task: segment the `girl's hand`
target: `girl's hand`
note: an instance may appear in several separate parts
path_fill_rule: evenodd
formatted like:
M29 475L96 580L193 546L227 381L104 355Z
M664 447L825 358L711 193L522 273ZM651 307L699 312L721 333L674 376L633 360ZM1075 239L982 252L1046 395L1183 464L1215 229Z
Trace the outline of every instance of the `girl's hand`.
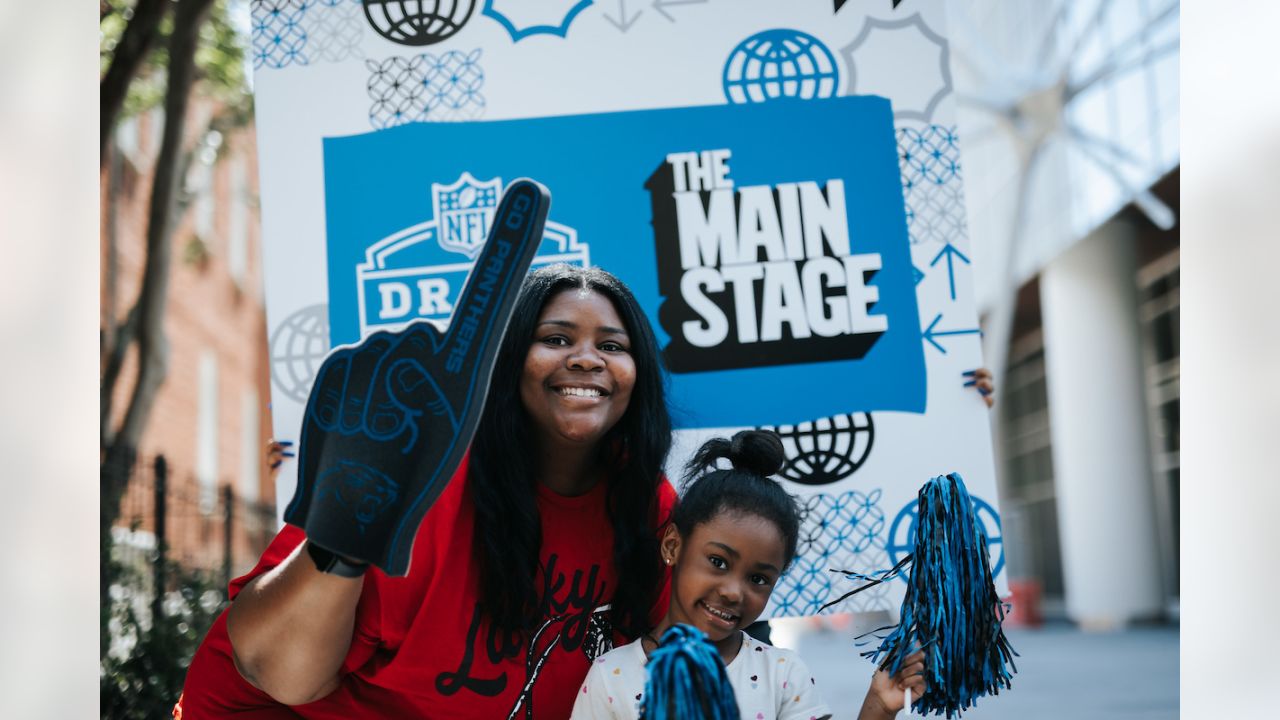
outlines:
M924 651L919 651L907 657L901 669L891 677L886 670L877 670L874 675L858 720L880 720L894 717L903 709L905 689L910 688L913 702L919 699L926 687L924 675Z

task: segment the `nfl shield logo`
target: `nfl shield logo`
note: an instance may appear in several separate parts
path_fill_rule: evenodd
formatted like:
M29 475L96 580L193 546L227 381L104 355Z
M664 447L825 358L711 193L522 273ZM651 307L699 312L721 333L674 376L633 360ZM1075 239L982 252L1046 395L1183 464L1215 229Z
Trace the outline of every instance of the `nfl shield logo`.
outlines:
M487 237L503 186L501 178L494 178L487 182L479 182L468 172L464 172L456 182L450 185L432 183L433 206L439 244L442 248L461 253L473 259L477 256Z

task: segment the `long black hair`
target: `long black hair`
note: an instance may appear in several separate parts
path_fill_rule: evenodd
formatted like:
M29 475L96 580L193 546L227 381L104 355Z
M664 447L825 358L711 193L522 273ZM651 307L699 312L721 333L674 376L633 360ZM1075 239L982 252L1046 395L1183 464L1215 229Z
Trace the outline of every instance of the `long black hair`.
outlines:
M613 628L632 638L651 630L648 614L656 599L662 573L656 528L668 518L658 518L658 485L671 442L672 426L665 398L665 373L652 327L628 287L605 270L558 264L534 270L523 284L497 358L484 410L471 448L469 480L476 510L473 545L480 569L480 604L492 623L509 632L524 632L535 626L540 599L534 586L541 548L540 519L535 502L536 462L534 423L520 401L519 384L537 321L546 303L565 290L589 289L608 298L624 323L636 369L636 381L626 412L599 442L600 464L608 470L607 510L614 531L614 559L618 580L610 603Z
M673 513L672 522L683 537L688 537L695 527L725 512L757 515L771 522L777 527L785 542L785 562L789 565L795 556L799 533L800 515L795 499L775 480L770 479L781 467L785 459L784 447L777 433L765 430L746 430L737 433L731 439L713 438L702 445L686 465L681 498ZM717 462L727 458L732 464L732 469L717 469Z

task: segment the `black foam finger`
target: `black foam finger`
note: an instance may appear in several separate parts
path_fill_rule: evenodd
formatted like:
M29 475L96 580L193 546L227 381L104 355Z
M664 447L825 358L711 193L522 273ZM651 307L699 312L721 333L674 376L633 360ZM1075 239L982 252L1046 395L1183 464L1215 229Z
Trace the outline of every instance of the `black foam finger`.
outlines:
M341 437L339 428L343 403L343 393L350 365L347 345L331 351L321 364L304 410L302 427L299 438L299 456L297 479L294 495L283 513L284 521L304 528L315 492L315 477L330 436Z
M351 349L346 383L343 390L341 429L348 433L358 432L365 426L371 391L378 366L392 346L392 336L385 332L378 332L365 339L362 343Z
M441 443L439 460L432 465L419 463L411 496L379 566L391 575L406 573L416 528L458 467L478 424L499 346L514 307L516 296L541 242L550 203L549 190L534 181L520 178L509 185L498 207L489 237L469 276L435 358L432 393L439 392L440 404L425 403L420 432L428 443Z
M343 392L346 382L349 362L345 349L340 348L331 353L321 364L309 397L306 412L307 417L314 420L319 426L327 430L335 430L339 427L343 405Z
M521 285L541 241L550 204L550 195L546 188L532 180L518 179L509 186L498 207L489 237L468 278L445 335L441 352L445 360L445 377L440 381L456 408L476 399L483 401L485 392L475 393L473 387L486 388L496 357L496 348L503 335Z
M488 239L469 276L445 335L426 321L416 321L399 332L374 334L357 345L335 349L322 365L322 371L308 401L300 442L297 491L285 512L286 521L304 528L310 541L349 558L374 563L392 577L407 574L413 542L423 517L458 468L478 422L497 352L521 284L541 241L550 199L546 188L532 181L520 179L509 186L498 207Z
M395 387L399 373L397 369L399 360L403 357L423 358L430 355L415 349L422 347L431 347L431 342L406 342L416 332L432 333L437 331L424 321L417 321L391 337L391 344L380 358L369 378L369 389L368 404L364 420L364 430L369 437L384 441L394 440L410 429L415 417L421 413L419 408L400 399Z

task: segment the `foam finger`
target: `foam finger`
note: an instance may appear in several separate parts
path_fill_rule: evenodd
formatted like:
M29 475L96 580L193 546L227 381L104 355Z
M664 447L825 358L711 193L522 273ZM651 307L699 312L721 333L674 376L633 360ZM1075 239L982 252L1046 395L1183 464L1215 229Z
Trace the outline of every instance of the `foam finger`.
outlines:
M363 427L367 410L369 406L371 390L379 366L392 347L392 334L380 331L368 337L350 350L350 363L342 400L341 428L348 432L354 432Z
M322 363L319 369L309 397L307 416L323 430L334 430L338 428L341 415L343 391L349 366L349 361L346 349L339 349L330 354Z
M546 188L531 180L523 179L514 182L508 187L498 207L488 239L469 276L453 315L441 349L444 373L438 380L449 393L451 402L461 415L474 387L486 387L494 355L493 348L501 340L521 285L541 241L551 197Z

